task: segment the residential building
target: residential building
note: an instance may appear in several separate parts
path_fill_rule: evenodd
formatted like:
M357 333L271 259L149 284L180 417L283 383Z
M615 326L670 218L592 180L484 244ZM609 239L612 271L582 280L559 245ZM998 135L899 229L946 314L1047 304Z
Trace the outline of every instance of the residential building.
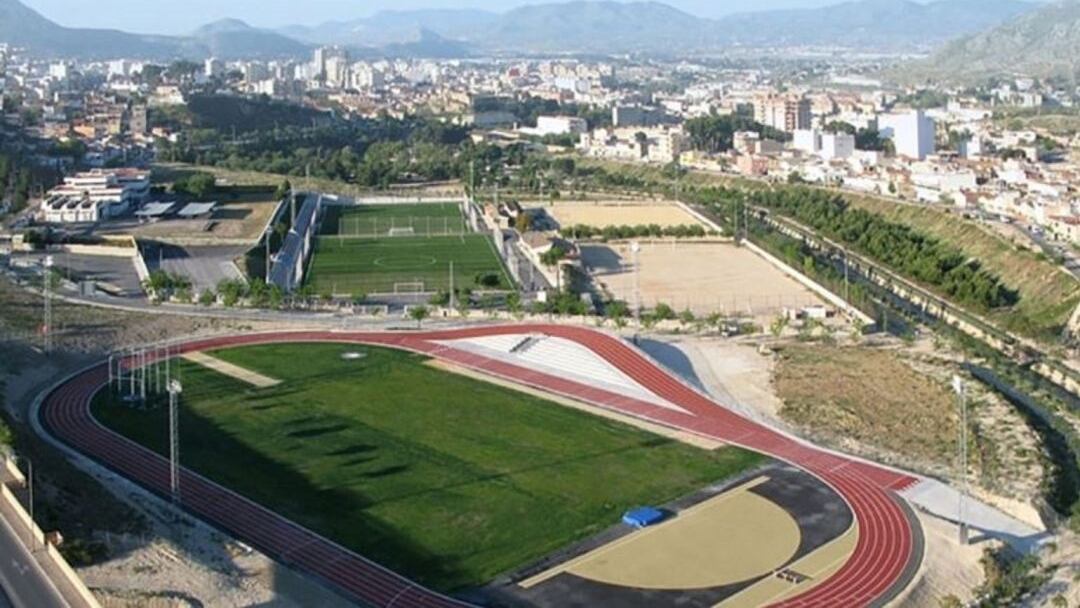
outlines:
M896 155L915 160L923 160L935 151L935 122L921 110L914 110L906 113L880 115L878 120L881 136L892 140Z
M535 134L540 136L553 135L578 134L584 133L589 129L586 120L582 118L569 116L539 116L537 120L537 126L535 130Z
M805 96L789 94L768 94L758 96L754 102L754 115L755 121L775 129L791 133L811 128L812 123L811 102Z

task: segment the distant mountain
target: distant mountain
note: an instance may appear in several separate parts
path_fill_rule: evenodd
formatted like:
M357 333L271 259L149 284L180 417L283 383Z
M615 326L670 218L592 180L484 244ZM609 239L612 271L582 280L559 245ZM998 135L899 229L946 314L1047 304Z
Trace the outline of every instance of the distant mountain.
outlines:
M183 44L183 40L161 36L146 36L104 29L69 28L58 25L16 0L0 0L0 42L29 49L41 55L52 56L77 56L91 58L104 58L126 56L157 58L180 54Z
M204 54L224 59L261 58L299 56L307 54L309 50L308 46L296 40L272 31L255 28L238 19L224 19L202 26L193 32L188 46Z
M427 9L407 11L381 11L370 17L346 21L333 21L314 26L292 26L281 28L277 32L292 38L314 44L333 44L367 46L375 47L418 40L421 36L421 32L426 31L447 39L462 40L478 33L500 18L497 13L477 10Z
M728 43L755 46L840 46L881 49L930 48L961 36L985 30L1034 9L1034 5L1016 0L944 0L923 4L907 0L860 0L811 9L769 11L734 15L719 20L717 28Z
M925 5L911 0L855 0L815 9L779 10L738 14L715 20L699 18L659 2L575 1L528 5L500 14L468 10L385 11L369 18L323 24L317 27L285 27L278 32L315 44L342 44L372 46L415 40L420 29L488 51L556 53L571 52L616 53L634 51L677 53L700 50L716 50L735 45L772 48L784 46L834 46L886 50L928 49L955 38L992 27L1033 9L1034 5L1018 0L938 0Z
M994 76L1062 77L1074 80L1080 77L1080 1L1067 0L1044 6L988 31L952 42L928 60L913 63L903 68L899 79L909 81L936 80L971 82Z
M536 52L583 52L678 51L711 46L712 32L710 22L657 2L596 2L574 1L560 4L527 5L507 12L471 41L476 44L499 49L518 49Z
M611 0L583 1L526 5L501 14L472 10L383 11L369 18L325 23L317 26L291 26L274 31L256 28L236 19L221 20L202 27L186 37L146 36L111 30L67 28L52 22L15 0L0 0L0 41L24 47L43 55L81 56L89 58L134 57L151 59L216 56L228 59L305 55L311 45L341 44L356 48L358 56L395 55L450 57L477 52L573 53L601 54L635 52L677 54L698 51L719 51L736 45L772 49L789 46L829 46L885 50L926 49L956 37L980 31L1032 10L1033 5L1016 0L938 0L925 5L911 0L857 0L815 9L771 11L733 15L717 20L703 19L655 1L616 2Z

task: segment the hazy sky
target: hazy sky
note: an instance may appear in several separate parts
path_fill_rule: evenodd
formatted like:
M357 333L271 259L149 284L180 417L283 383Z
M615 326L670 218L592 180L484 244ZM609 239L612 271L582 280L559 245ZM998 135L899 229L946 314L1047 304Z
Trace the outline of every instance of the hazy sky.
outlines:
M22 0L25 4L62 25L77 27L108 27L138 32L171 34L186 33L205 23L226 17L240 18L256 26L271 27L295 23L314 24L329 20L345 20L366 16L383 9L448 8L479 8L500 11L537 1L514 0L203 0ZM842 0L668 0L668 4L701 16L714 17L733 12L751 11L768 9L819 6L836 3Z

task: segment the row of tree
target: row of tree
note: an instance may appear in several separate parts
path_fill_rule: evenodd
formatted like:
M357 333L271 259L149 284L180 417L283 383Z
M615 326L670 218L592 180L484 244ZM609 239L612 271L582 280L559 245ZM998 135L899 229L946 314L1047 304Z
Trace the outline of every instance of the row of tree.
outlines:
M657 224L641 225L610 225L601 227L578 224L561 229L563 234L572 238L578 238L589 239L598 237L606 241L611 240L648 237L655 238L665 237L682 238L699 238L707 236L711 233L699 224L691 224L667 226L661 226Z
M752 205L763 207L795 220L874 259L923 284L930 286L960 303L982 312L1015 305L1019 300L1019 293L1005 285L998 276L982 267L978 260L970 259L959 249L920 232L909 226L890 221L880 215L851 206L842 196L821 190L797 186L786 186L773 189L756 191L747 195ZM731 193L716 198L732 201Z

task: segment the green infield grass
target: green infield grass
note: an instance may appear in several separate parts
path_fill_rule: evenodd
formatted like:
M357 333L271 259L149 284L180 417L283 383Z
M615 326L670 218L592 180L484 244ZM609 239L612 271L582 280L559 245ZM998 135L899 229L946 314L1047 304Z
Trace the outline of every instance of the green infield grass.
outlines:
M763 463L761 456L732 447L706 451L506 388L433 368L426 357L389 349L337 344L294 344L243 347L212 352L215 357L283 381L274 387L258 389L189 362L175 364L184 386L181 403L182 464L384 565L435 588L448 592L475 587L618 522L625 509L644 504L661 504ZM167 409L134 409L119 404L107 390L94 399L93 412L103 424L163 454L167 451ZM361 359L343 360L345 352L362 352Z
M406 238L390 237L375 239L318 237L306 282L318 293L348 294L392 293L406 291L433 292L450 288L450 263L454 269L454 287L461 288L512 289L512 284L488 236L476 234ZM422 282L422 290L416 287Z
M320 230L320 235L364 238L377 238L407 234L419 236L458 235L468 231L458 202L441 203L344 206L326 205Z

